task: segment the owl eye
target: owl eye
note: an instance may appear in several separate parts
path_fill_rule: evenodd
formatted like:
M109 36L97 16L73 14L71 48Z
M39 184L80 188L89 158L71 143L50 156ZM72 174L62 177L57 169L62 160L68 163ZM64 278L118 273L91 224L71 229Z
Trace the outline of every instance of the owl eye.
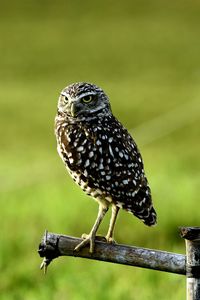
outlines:
M68 101L68 97L66 95L64 98L64 102L67 103Z
M88 103L92 101L93 100L93 96L91 95L87 95L86 97L85 95L82 99L82 100L84 103Z

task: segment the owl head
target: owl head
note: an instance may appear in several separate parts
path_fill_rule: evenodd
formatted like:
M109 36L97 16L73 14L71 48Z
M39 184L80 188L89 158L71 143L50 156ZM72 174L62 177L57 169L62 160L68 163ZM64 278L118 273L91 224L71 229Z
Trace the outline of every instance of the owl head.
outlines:
M58 105L58 113L69 118L82 120L87 119L98 117L99 115L103 115L111 113L110 103L108 97L101 88L93 84L89 83L79 82L80 83L75 83L68 86L62 90L59 98Z

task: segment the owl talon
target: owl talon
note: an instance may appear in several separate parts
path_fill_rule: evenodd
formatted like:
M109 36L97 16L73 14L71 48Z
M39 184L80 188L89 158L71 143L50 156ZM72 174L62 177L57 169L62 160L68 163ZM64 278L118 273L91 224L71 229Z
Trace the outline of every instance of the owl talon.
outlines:
M76 251L80 251L83 248L89 244L90 244L90 247L89 252L92 253L94 252L95 242L95 236L91 235L92 234L86 235L88 234L84 234L82 235L83 241L76 246L74 250Z
M81 238L85 240L86 239L90 236L89 235L85 233L84 232L81 236Z
M100 235L96 235L95 238L95 240L105 242L107 242L107 238L104 236ZM85 240L85 239L89 238L89 234L84 233L84 234L81 235L81 238Z
M106 239L107 243L114 244L116 244L116 241L111 237L106 237Z

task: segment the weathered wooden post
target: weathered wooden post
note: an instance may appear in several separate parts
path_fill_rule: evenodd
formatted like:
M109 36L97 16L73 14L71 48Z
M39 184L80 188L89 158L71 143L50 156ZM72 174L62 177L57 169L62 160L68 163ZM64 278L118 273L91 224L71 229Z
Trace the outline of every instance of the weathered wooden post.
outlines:
M181 236L185 239L186 243L186 264L187 296L187 300L200 300L200 227L181 227Z
M186 274L185 263L186 259L184 255L157 250L125 245L117 244L112 244L100 241L97 240L95 246L95 252L91 254L89 251L88 247L86 247L77 252L73 250L77 244L81 242L81 239L60 234L52 233L46 231L39 246L38 252L40 256L44 258L41 267L46 272L47 268L51 261L60 256L69 256L80 257L89 259L98 260L120 264L145 268L174 273L185 275Z
M172 253L164 251L117 244L111 244L100 241L97 240L95 244L95 252L91 254L86 247L77 252L74 250L76 246L82 239L54 233L48 233L46 230L39 247L38 252L40 256L44 258L41 267L46 272L47 268L51 261L60 256L72 256L104 261L121 264L134 266L168 272L186 275L187 281L187 300L200 300L200 227L180 227L181 236L186 240L186 256L181 254Z

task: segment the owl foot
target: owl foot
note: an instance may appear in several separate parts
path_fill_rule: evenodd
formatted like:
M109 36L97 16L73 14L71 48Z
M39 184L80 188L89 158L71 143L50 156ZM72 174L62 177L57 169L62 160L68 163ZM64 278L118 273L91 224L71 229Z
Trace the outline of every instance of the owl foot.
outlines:
M82 235L83 241L76 246L74 250L77 251L78 251L83 248L87 245L89 244L90 246L89 252L92 253L94 252L95 240L95 235L91 234L84 234Z
M95 240L103 242L107 242L107 240L105 236L100 235L96 235L95 238ZM84 233L85 234L82 234L81 238L84 239L88 238L89 235Z
M95 240L97 241L106 242L107 242L107 241L106 237L100 235L92 237L92 234L84 234L86 233L82 234L81 238L84 240L76 246L74 250L77 251L78 251L82 248L86 246L88 244L90 244L90 248L89 252L92 253L94 252Z
M111 237L107 237L106 235L106 239L107 243L114 244L116 244L116 241Z

